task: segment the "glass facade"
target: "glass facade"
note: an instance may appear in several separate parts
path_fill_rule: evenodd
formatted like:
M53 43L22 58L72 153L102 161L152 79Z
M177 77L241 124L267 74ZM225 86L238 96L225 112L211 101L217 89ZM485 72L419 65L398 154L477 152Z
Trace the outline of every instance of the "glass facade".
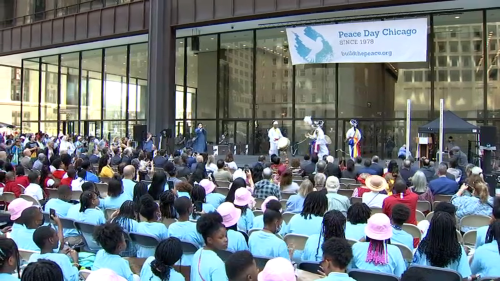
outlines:
M131 45L84 51L23 60L22 65L22 73L23 87L19 87L20 81L12 79L13 94L11 96L12 103L17 100L20 107L19 111L12 111L12 124L18 126L21 122L23 132L36 132L40 130L56 136L59 132L89 135L111 138L118 136L131 136L133 125L146 124L147 88L148 43L140 43ZM13 68L13 74L21 73L21 69ZM5 66L0 69L10 69Z
M498 61L500 32L500 18L497 10L483 10L452 14L428 16L428 56L426 62L410 63L312 64L292 66L285 29L280 27L176 38L176 77L175 106L168 106L167 110L175 110L176 134L192 134L197 123L202 122L207 130L209 143L220 143L223 138L231 143L250 145L249 152L255 154L268 154L267 130L274 120L278 121L285 135L294 143L300 143L298 153L305 153L309 147L304 135L311 130L302 120L308 115L325 121L325 132L332 139L331 152L336 149L346 150L345 133L349 128L350 118L358 119L363 136L362 155L394 156L405 140L406 101L410 98L412 105L411 138L416 138L418 127L438 117L439 100L444 98L445 108L476 125L500 125L500 110ZM0 116L8 115L16 126L22 122L23 131L35 131L40 129L49 133L61 131L109 136L131 134L133 125L145 123L147 104L147 72L148 48L146 43L23 60L23 69L0 67L1 73L10 74L11 80L2 75L5 84L12 88L2 92L0 108L8 104L16 105L8 112L0 111ZM476 140L474 135L453 136L457 144L466 149L468 140Z
M0 28L23 25L35 22L64 16L78 13L131 2L138 2L144 0L2 0L0 3Z

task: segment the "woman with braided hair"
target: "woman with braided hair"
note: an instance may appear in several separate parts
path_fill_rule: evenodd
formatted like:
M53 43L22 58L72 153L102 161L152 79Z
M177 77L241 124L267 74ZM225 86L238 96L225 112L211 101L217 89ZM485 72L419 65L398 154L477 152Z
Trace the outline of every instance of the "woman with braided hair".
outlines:
M314 261L318 262L322 260L323 253L321 249L323 242L333 237L341 238L345 238L345 231L346 219L344 215L340 211L336 210L331 210L324 215L322 223L322 230L320 234L313 234L308 238L303 251L301 260L306 261Z
M154 257L150 257L145 261L140 274L142 281L184 281L185 279L183 275L174 269L174 264L181 259L183 253L180 239L175 237L171 237L160 242L156 249Z
M369 271L374 271L383 273L396 275L399 279L406 269L406 265L401 252L397 246L389 244L393 233L390 219L385 214L377 213L370 217L370 218L365 229L366 242L360 242L356 243L352 246L353 256L351 263L351 269L361 269Z
M456 233L456 218L446 212L436 212L432 218L427 234L422 240L415 252L412 264L445 268L456 271L465 279L472 275L467 256L456 235L450 235Z
M321 226L324 215L328 208L328 200L325 193L319 191L315 191L308 194L304 201L302 212L292 217L288 225L288 229L287 233L306 235L310 236L321 232Z
M165 219L174 219L176 218L176 214L174 206L174 203L177 198L176 194L171 190L166 190L161 194L159 199L160 203L160 209L162 220Z
M17 270L18 276L19 277L20 271L20 256L18 250L17 244L10 238L0 237L0 280L7 281L19 281L19 279L13 276L12 273Z
M352 205L349 208L347 212L347 221L345 231L345 237L348 239L352 239L360 241L365 238L364 230L367 224L367 222L371 215L371 210L366 204L357 202Z
M22 276L21 281L64 281L64 277L61 269L58 264L49 260L41 259L36 262L29 263L28 265L24 270Z

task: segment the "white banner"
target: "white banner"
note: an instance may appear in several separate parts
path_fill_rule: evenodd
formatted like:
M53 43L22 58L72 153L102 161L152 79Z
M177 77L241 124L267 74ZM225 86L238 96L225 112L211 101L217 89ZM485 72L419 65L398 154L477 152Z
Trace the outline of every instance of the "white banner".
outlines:
M416 19L367 22L297 27L286 29L291 56L292 64L327 63L369 63L402 62L422 62L427 61L427 18L420 18Z

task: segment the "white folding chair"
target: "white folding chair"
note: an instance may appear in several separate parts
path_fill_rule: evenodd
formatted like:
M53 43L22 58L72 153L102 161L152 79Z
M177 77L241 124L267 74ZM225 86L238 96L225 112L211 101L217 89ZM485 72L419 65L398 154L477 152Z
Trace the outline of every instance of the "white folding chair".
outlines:
M416 226L412 224L404 223L402 227L402 230L412 235L412 237L420 240L421 238L422 233L421 233L420 229Z

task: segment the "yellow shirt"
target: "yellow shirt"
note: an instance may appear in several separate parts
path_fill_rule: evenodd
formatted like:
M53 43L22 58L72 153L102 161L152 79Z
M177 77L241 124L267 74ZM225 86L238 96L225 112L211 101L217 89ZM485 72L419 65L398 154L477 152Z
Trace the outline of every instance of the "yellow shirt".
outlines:
M109 166L104 166L106 167L103 167L99 175L99 177L110 178L112 178L114 176L114 172L113 171Z

